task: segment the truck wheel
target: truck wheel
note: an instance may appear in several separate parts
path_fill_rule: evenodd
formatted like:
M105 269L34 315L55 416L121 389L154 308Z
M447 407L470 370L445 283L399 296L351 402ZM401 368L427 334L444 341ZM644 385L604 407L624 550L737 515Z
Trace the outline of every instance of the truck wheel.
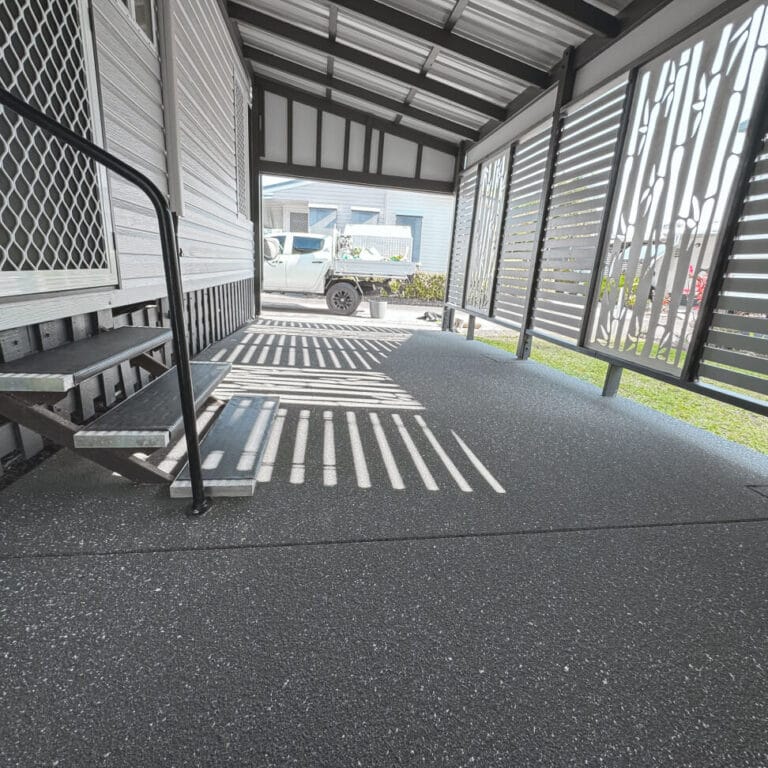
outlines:
M326 293L326 300L328 308L332 313L342 315L353 315L360 303L362 298L358 290L353 284L346 282L339 282L331 286Z

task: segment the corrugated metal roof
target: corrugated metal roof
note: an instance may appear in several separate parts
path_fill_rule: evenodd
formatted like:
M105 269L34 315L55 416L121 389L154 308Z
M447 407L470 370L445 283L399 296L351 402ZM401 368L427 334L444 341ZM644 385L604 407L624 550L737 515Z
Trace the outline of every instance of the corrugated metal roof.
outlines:
M409 87L398 81L382 75L374 73L363 67L346 61L336 60L334 64L334 75L343 81L355 84L382 95L402 101L406 98L409 91Z
M339 10L337 25L337 41L386 60L395 61L400 65L418 72L432 49L430 45L411 35L403 34L393 35L391 28L374 21L367 20L356 14Z
M540 88L568 46L577 46L594 33L586 19L554 11L546 0L362 0L332 4L327 0L230 0L230 13L236 20L247 51L256 51L255 74L315 95L326 94L327 77L333 75L331 94L334 101L457 143L463 137L446 129L463 126L473 131L502 116L507 105L537 80ZM603 14L616 15L632 0L586 0ZM391 100L421 110L417 119L392 109ZM275 57L288 61L284 72ZM344 91L352 86L355 94Z

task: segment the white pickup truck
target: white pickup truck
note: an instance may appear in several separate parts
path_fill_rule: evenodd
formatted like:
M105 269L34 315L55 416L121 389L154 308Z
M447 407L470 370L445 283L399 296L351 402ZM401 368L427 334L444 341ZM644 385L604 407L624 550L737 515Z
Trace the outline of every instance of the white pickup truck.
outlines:
M378 259L350 258L337 258L334 252L334 237L307 233L281 233L267 236L264 241L264 257L262 286L264 291L325 295L328 308L335 314L351 315L355 312L363 296L374 293L376 289L393 279L407 279L415 272L416 266L410 261L397 261Z

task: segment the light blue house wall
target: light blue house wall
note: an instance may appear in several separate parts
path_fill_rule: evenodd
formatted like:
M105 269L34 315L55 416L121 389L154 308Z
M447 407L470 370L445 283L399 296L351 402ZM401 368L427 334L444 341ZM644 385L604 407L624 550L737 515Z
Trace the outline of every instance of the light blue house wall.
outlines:
M419 263L424 271L444 273L447 269L452 226L454 199L447 195L395 190L299 179L272 183L264 179L264 227L297 231L305 226L312 231L325 231L334 224L341 230L349 223L411 224L416 222L415 217L421 217L421 237L418 246Z

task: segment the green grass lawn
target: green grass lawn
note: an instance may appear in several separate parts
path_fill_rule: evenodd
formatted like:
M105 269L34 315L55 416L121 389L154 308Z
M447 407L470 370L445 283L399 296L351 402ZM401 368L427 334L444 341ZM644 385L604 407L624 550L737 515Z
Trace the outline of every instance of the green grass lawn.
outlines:
M768 455L768 418L744 410L645 376L625 370L622 377L620 395L725 438ZM607 366L604 362L539 339L534 339L531 359L571 375L602 388ZM478 340L514 353L518 339L514 338L479 338Z

